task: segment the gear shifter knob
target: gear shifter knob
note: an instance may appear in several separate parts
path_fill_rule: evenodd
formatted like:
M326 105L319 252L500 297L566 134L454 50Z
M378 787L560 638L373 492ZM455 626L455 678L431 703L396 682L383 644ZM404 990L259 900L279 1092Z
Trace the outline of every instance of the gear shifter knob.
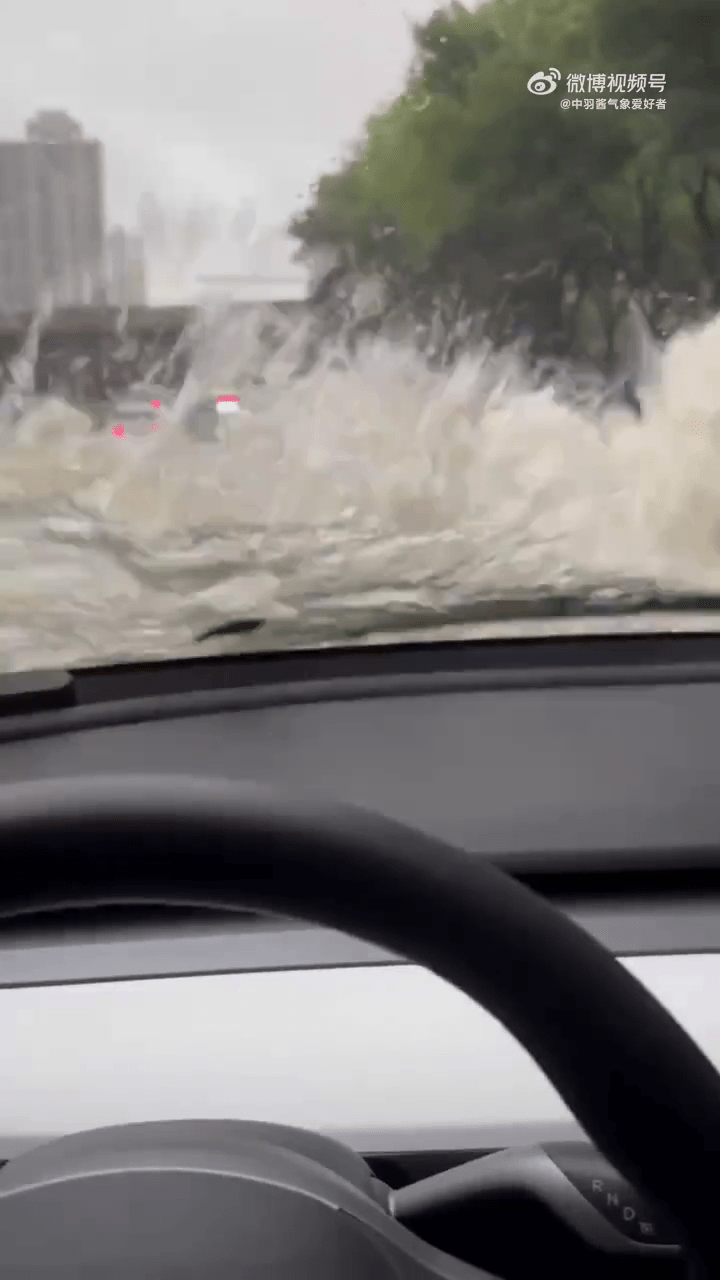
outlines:
M542 1148L564 1176L596 1211L617 1231L631 1241L646 1245L677 1245L678 1234L654 1207L650 1206L595 1148L583 1142L558 1142L545 1144Z
M522 1222L522 1206L532 1201L551 1221L596 1250L618 1256L669 1258L680 1254L679 1233L641 1197L592 1145L585 1143L549 1143L544 1147L511 1148L478 1158L397 1191L390 1196L391 1213L400 1220L411 1226L434 1215L457 1211L471 1214L476 1223L483 1204L489 1207L491 1220L500 1201L515 1205L517 1222Z

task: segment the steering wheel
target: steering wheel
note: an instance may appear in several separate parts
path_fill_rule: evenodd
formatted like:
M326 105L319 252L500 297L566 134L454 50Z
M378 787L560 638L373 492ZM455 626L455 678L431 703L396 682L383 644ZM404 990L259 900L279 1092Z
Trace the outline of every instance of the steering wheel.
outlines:
M342 930L426 967L490 1011L527 1049L604 1155L673 1222L689 1256L702 1274L720 1275L716 1220L720 1138L720 1078L700 1049L648 992L605 949L551 905L486 861L377 814L311 799L288 797L252 784L182 777L99 776L0 787L0 916L79 905L154 903L275 913ZM484 1274L420 1241L393 1218L360 1158L329 1138L273 1126L189 1121L181 1124L120 1126L62 1139L10 1161L0 1175L0 1276L84 1280L257 1278L277 1280L467 1280Z

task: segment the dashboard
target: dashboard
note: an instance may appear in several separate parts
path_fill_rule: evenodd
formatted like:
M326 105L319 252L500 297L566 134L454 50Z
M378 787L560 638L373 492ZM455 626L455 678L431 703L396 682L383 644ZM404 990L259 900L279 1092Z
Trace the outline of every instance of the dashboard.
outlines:
M720 753L720 642L714 637L656 636L398 647L342 652L333 651L81 670L72 676L72 705L17 714L17 689L8 696L0 676L0 782L102 774L185 774L252 780L301 793L313 793L376 810L494 861L550 896L618 955L714 951L720 942L720 792L715 781ZM66 923L51 952L38 950L37 930L0 930L0 984L42 981L48 960L59 981L81 979L91 958L97 978L389 961L394 959L341 935L266 922L196 918L159 922L155 919L116 932L106 920L101 935ZM74 949L80 938L95 945L93 952Z
M628 962L720 1062L720 1022L706 996L720 976L720 650L715 638L677 636L396 649L219 660L74 673L72 705L3 715L0 686L0 781L108 774L182 773L254 780L297 792L310 791L382 812L502 865L560 906ZM584 1137L537 1069L494 1021L432 977L352 938L289 921L138 912L131 920L105 916L12 922L0 930L0 1013L11 1049L0 1066L0 1158L8 1159L48 1137L75 1127L176 1114L228 1114L316 1126L367 1153L379 1174L397 1187L498 1150ZM142 1090L120 1089L139 1062Z
M718 845L720 798L715 774L720 742L720 643L713 637L668 636L391 648L345 653L323 652L205 661L74 673L75 706L26 716L5 714L0 677L0 780L5 781L106 772L181 773L251 779L293 789L311 790L375 809L513 868L581 861L602 853L605 868L627 866L630 856L685 850L685 861Z

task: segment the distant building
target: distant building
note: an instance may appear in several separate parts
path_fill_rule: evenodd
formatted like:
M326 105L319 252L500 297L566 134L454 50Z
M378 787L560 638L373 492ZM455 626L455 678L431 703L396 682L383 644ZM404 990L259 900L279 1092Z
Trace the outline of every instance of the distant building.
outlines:
M137 225L149 255L167 253L171 236L171 230L167 213L155 195L151 192L146 192L141 195L137 209Z
M26 125L26 140L0 141L0 311L32 311L49 295L57 306L103 303L104 299L104 159L102 143L84 138L80 126L62 111L42 111Z
M35 142L65 143L82 141L83 137L81 126L62 110L42 110L26 124L26 136L28 141Z
M227 301L252 303L302 301L307 297L308 289L307 273L303 267L295 265L274 229L263 229L251 244L242 244L232 235L237 226L233 226L228 236L211 244L193 264L194 284L193 294L200 302Z
M127 232L123 227L114 227L108 237L106 254L107 270L107 300L112 305L123 307L145 305L146 301L145 256L143 239L139 234Z

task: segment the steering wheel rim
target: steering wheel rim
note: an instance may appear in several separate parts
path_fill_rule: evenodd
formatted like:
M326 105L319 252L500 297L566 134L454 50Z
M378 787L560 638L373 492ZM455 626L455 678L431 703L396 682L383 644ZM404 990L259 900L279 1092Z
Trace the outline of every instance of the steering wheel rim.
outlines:
M531 1054L600 1151L674 1222L689 1254L708 1272L718 1271L720 1251L715 1241L715 1179L720 1157L720 1077L701 1050L654 997L593 938L544 900L488 862L380 815L315 799L283 795L259 785L189 777L134 777L125 775L34 782L0 787L0 917L80 905L149 903L260 911L298 918L349 933L428 968L490 1011Z

